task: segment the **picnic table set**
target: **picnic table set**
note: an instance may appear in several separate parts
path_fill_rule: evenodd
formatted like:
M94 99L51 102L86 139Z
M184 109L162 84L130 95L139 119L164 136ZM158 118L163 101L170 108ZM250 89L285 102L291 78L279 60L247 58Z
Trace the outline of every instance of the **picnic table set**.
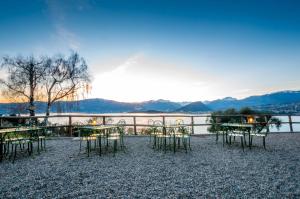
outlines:
M79 153L81 153L83 148L88 157L92 151L96 151L100 156L105 153L113 152L114 156L117 151L124 151L125 147L124 139L126 124L125 120L121 120L114 125L111 120L105 124L94 124L73 126L74 132L78 133L79 145ZM17 153L27 154L31 156L34 150L34 145L36 145L38 153L42 150L46 150L46 135L47 129L52 128L45 126L32 126L28 127L21 127L0 129L0 162L5 158L15 160ZM156 150L162 150L165 152L168 150L175 152L183 148L186 152L191 149L190 139L190 133L191 131L189 126L184 124L182 120L178 120L173 124L165 124L161 121L149 121L148 128L150 132L150 139L151 147Z
M124 143L124 139L126 123L124 119L115 124L103 124L97 125L79 126L75 128L79 136L80 141L79 154L81 151L84 141L86 145L85 150L87 155L89 156L92 150L97 151L100 156L104 153L111 151L115 154L118 150L122 151L126 148ZM158 120L156 121L149 120L148 124L148 128L150 132L150 142L153 149L166 151L169 150L175 152L180 149L184 148L186 152L191 149L190 138L190 128L182 122L174 124L163 124L163 122Z
M269 132L269 124L267 123L263 124L251 123L225 123L221 124L219 129L216 133L216 142L217 142L219 138L219 134L221 134L223 139L223 146L226 144L232 145L232 139L235 141L236 138L240 138L241 145L244 152L245 145L246 146L248 146L251 150L252 146L253 140L254 137L258 137L262 138L263 144L264 149L266 149L266 138ZM247 142L248 139L248 144Z
M121 120L116 124L97 125L83 126L77 127L77 129L80 141L80 147L79 152L81 152L82 144L82 142L86 142L86 151L89 157L91 151L94 150L92 149L98 150L100 156L101 156L103 152L107 152L111 147L115 156L116 151L117 153L117 151L119 147L122 151L125 147L124 143L125 127L125 121ZM92 146L94 143L94 147Z
M165 153L167 149L172 150L175 154L176 150L178 150L182 148L182 146L185 151L191 150L191 141L190 143L191 135L191 130L189 126L183 123L183 120L178 120L173 124L165 124L162 122L158 120L155 121L149 120L148 123L150 127L150 143L152 143L153 149L162 150L164 150Z
M25 153L27 151L28 155L32 155L33 151L33 146L36 142L38 154L42 150L46 150L46 138L45 133L46 135L47 128L41 127L37 127L33 126L27 127L28 126L24 127L10 128L0 129L0 163L4 158L13 159L13 163L19 151Z

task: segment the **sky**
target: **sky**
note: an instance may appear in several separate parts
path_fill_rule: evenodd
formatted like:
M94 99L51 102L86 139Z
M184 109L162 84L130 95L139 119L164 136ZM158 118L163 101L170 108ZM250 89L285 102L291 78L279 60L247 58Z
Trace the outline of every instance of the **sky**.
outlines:
M92 79L92 90L88 98L102 98L127 102L136 102L161 99L176 101L199 101L219 99L229 96L239 98L284 90L300 90L300 1L296 0L183 0L21 0L0 0L0 56L32 55L36 56L45 55L69 54L73 51L77 51L87 61Z

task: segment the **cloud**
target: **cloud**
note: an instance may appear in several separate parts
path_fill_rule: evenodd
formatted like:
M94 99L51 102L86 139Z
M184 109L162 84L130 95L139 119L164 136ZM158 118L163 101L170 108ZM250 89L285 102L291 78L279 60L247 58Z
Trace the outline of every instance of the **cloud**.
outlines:
M252 89L244 88L246 89L241 89L234 91L234 93L239 94L243 94L248 93L252 91Z
M138 63L138 61L141 57L143 55L139 54L137 54L130 57L126 60L125 61L125 62L118 66L116 68L111 71L111 73L124 73L131 67Z
M80 43L75 34L67 29L62 25L58 24L56 24L56 30L58 35L60 39L60 40L68 42L67 43L69 48L73 50L78 50L80 47Z
M73 12L74 10L72 6L76 5L75 10L79 11L81 11L86 7L82 2L84 1L75 1L74 4L69 4L65 1L53 0L47 0L46 3L47 4L51 19L56 32L55 33L55 37L59 44L65 44L69 49L73 50L77 50L80 48L80 44L78 36L68 28L67 29L68 17L69 12Z

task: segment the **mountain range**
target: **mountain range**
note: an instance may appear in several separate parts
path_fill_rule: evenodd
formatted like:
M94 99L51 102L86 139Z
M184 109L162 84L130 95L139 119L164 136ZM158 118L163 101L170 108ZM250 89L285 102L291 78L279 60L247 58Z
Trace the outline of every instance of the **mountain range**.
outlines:
M87 99L76 101L63 101L55 103L50 112L70 112L93 113L111 113L134 112L185 112L200 113L226 109L231 108L239 109L243 107L248 107L264 111L283 112L287 110L290 112L300 112L300 91L283 91L279 92L257 96L252 96L242 99L237 99L230 97L211 101L183 102L174 102L166 100L154 100L136 103L119 102L117 101L102 99ZM26 103L0 103L0 114L20 113L25 112ZM43 113L46 108L46 102L36 102L36 113Z

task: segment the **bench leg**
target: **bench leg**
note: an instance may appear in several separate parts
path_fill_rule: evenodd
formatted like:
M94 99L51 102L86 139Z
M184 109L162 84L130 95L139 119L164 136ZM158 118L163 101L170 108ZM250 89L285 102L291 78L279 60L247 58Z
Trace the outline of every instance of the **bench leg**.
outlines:
M243 151L244 151L244 139L245 138L241 137L241 143Z
M223 136L222 134L223 140L223 148L225 145L225 133L223 131Z
M16 158L17 152L17 144L15 144L14 151L13 162L13 164Z

